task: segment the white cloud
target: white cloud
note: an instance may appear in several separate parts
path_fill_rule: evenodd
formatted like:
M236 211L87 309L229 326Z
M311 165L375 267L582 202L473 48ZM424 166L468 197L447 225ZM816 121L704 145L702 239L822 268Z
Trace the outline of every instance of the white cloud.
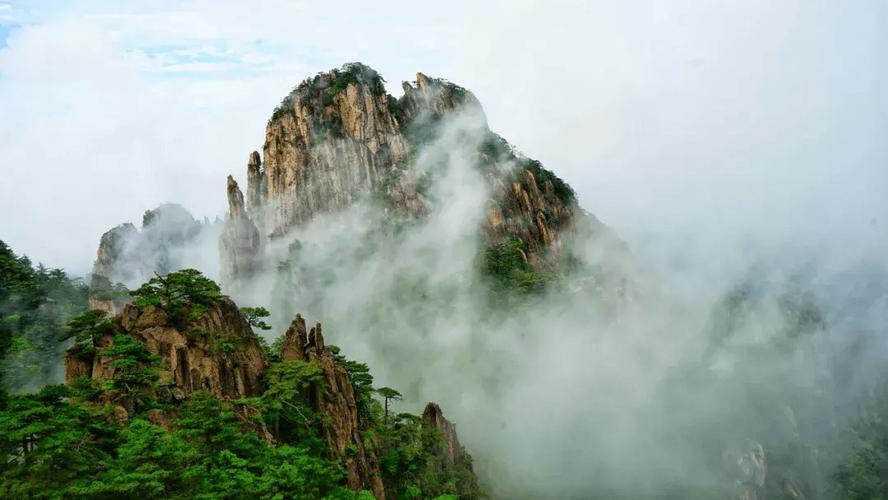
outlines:
M492 128L574 184L584 205L627 236L638 251L650 244L659 252L668 245L727 256L752 234L753 240L770 241L775 234L812 242L826 238L868 239L872 220L888 223L885 131L886 100L880 93L886 82L884 30L887 9L877 1L846 5L745 2L741 4L555 2L429 3L395 2L374 10L346 4L333 9L320 2L264 2L258 5L195 0L159 6L133 2L113 5L92 2L60 5L56 12L42 12L32 5L25 14L30 23L13 34L0 57L4 173L9 182L3 206L21 217L40 217L39 224L4 218L0 231L14 246L50 263L84 270L101 229L163 201L183 201L200 215L221 213L225 208L221 182L229 171L241 175L248 151L261 148L265 117L288 89L309 74L356 59L378 68L394 91L417 71L444 76L473 90L485 105ZM88 195L78 205L67 199L83 227L41 205L73 185ZM64 250L50 244L58 230L67 235Z
M228 172L243 180L248 153L263 144L265 119L287 91L302 78L347 61L362 60L382 72L397 95L399 82L419 70L449 79L473 90L484 104L492 128L572 183L583 205L628 238L635 254L685 272L669 291L687 302L687 309L667 308L614 327L630 335L593 334L583 313L589 304L568 305L572 318L536 317L479 331L490 345L511 354L521 371L507 381L503 407L472 413L490 399L472 370L455 370L460 356L441 356L421 369L433 374L429 393L453 403L465 444L503 440L494 450L519 450L499 457L531 483L538 477L582 483L585 462L563 463L573 456L588 456L593 444L676 467L674 457L649 454L649 408L657 376L678 364L712 297L698 292L721 289L706 279L727 269L743 269L764 252L793 260L824 249L853 261L878 252L883 262L888 218L888 100L885 96L888 7L879 1L846 3L574 2L396 2L367 10L364 3L266 2L256 5L196 0L149 7L138 3L64 3L57 12L23 11L22 24L0 50L0 237L39 261L86 273L102 231L122 221L140 221L142 212L163 202L181 202L198 217L220 215L226 209L224 183ZM320 319L348 340L351 352L373 353L361 324L346 300L376 295L378 283L372 270L333 268L345 277L326 302L343 313ZM456 315L463 323L443 323L435 342L450 343L472 332L471 316ZM590 435L589 416L574 400L597 401L626 403L596 405L592 414L607 432ZM438 246L444 276L460 263L471 267L471 253L458 260ZM402 366L378 362L372 367L382 383ZM521 330L546 334L538 346L513 340ZM402 250L401 267L423 252ZM357 283L366 283L366 295L354 295ZM477 352L470 343L458 353Z

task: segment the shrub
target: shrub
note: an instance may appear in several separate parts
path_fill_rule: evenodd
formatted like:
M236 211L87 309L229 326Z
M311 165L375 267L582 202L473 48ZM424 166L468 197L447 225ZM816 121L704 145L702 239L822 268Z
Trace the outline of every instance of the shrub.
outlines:
M535 272L522 255L525 245L519 241L514 239L504 243L500 243L487 247L483 254L482 273L489 281L495 291L504 292L537 293L543 291L551 279L550 275Z
M162 308L173 318L180 321L194 318L205 312L206 308L210 306L223 297L219 286L213 281L203 276L201 272L194 269L184 269L164 275L157 275L139 288L131 293L136 307L143 309L149 305L153 305Z
M545 169L539 161L531 159L523 159L520 164L521 168L532 172L540 189L544 187L546 182L551 182L553 187L554 195L561 201L566 204L574 203L576 199L575 193L571 187L551 171Z
M67 340L72 338L76 341L70 350L75 354L84 357L90 357L101 338L113 332L113 323L104 311L98 310L88 310L70 320L66 329L59 339L61 341Z

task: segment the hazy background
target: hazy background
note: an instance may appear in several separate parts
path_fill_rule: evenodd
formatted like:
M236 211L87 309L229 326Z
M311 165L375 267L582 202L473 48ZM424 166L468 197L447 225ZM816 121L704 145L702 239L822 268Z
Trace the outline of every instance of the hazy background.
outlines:
M582 205L615 228L641 255L678 269L689 267L713 274L754 250L771 252L788 244L814 249L835 242L851 254L884 239L888 222L888 68L888 5L878 0L838 2L520 2L381 2L369 10L364 3L264 2L259 6L230 2L0 2L0 236L15 249L45 263L82 274L89 270L100 233L121 221L139 222L143 211L166 201L181 202L199 218L223 214L226 173L243 180L249 151L262 148L265 120L284 94L305 76L358 59L381 71L392 94L417 71L448 78L474 91L485 107L492 128L566 179L577 190Z
M16 251L77 274L89 271L101 233L163 202L181 202L199 219L224 214L226 173L244 182L248 152L262 147L265 123L275 105L300 79L356 59L381 71L392 94L417 71L447 78L472 90L483 103L491 128L570 182L583 205L625 238L637 259L641 300L615 316L590 305L589 297L557 293L503 317L492 315L474 278L477 248L474 220L488 196L469 162L471 146L446 135L434 148L450 155L434 212L399 241L374 238L367 208L360 204L289 234L302 242L295 288L278 273L257 280L256 304L272 308L277 333L296 310L325 325L325 335L349 355L369 362L379 384L402 388L410 411L435 398L456 422L488 488L506 497L550 493L583 497L593 483L602 497L634 498L689 490L702 494L735 478L718 478L733 450L741 454L752 440L767 442L769 459L812 456L855 409L855 397L882 374L888 313L888 97L888 4L881 2L557 2L433 3L412 1L365 4L263 2L261 7L218 2L126 3L0 2L0 236ZM779 309L786 290L817 302L829 327L785 341L790 322ZM713 340L713 312L727 291L751 282L748 316L723 340ZM827 463L820 468L805 477L827 477Z

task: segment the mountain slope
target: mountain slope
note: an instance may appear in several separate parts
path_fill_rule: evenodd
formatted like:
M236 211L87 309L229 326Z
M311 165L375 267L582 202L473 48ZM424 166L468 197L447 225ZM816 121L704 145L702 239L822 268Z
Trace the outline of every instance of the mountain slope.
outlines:
M277 348L268 347L252 330L251 325L263 325L250 313L243 312L210 281L194 270L183 270L154 278L131 294L135 302L111 319L98 309L87 312L70 323L75 341L65 356L66 387L46 386L39 394L14 396L0 406L0 448L8 456L18 457L0 468L0 493L14 497L39 495L105 497L136 493L145 498L242 497L283 498L374 498L436 497L444 494L476 499L479 492L470 457L459 443L454 425L444 417L439 406L429 402L422 417L403 413L389 415L389 399L400 396L391 388L375 389L366 365L346 359L336 346L326 345L319 324L307 331L304 320L297 314ZM42 484L41 463L55 470L52 484Z
M266 254L275 241L319 216L344 210L372 194L385 210L406 218L421 218L446 200L435 200L428 191L442 176L440 165L459 153L478 170L487 187L486 201L481 209L485 219L479 228L486 244L501 244L513 240L520 242L520 257L536 271L556 271L575 256L569 241L595 241L612 264L625 257L626 247L598 220L580 209L572 188L536 161L519 155L509 143L489 130L481 105L471 92L452 83L418 73L414 83L403 83L404 95L398 99L386 93L381 75L363 64L353 63L303 81L282 101L268 122L262 157L254 151L248 160L246 197L231 177L228 186L230 213L220 241L223 281L234 288L259 268L277 265Z

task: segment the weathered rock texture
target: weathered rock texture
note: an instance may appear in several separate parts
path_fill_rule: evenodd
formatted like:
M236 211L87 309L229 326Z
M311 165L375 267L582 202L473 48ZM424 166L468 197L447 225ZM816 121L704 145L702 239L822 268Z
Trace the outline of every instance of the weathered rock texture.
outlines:
M348 485L355 490L365 489L371 491L379 499L386 498L378 460L374 449L366 446L358 413L358 408L351 379L346 371L335 363L332 352L325 346L320 323L306 333L305 320L298 314L292 322L285 335L281 352L283 360L300 360L313 362L323 370L324 382L323 387L314 387L311 398L314 409L320 413L330 415L329 424L324 426L323 434L327 442L328 447L340 460L346 469Z
M347 371L336 363L333 352L326 346L322 333L321 325L317 324L307 332L305 320L297 314L285 334L281 349L282 359L310 361L322 369L325 383L314 388L311 398L314 409L331 417L329 424L325 426L324 433L328 446L346 467L349 487L355 490L365 489L372 491L377 498L385 498L385 491L377 453L378 443L375 438L370 439L364 434L353 386ZM444 417L440 407L434 403L428 403L423 416L423 426L440 432L441 439L439 449L432 450L434 458L428 466L437 474L449 471L460 471L459 478L465 491L477 491L477 478L472 470L470 459L458 439L454 425Z
M764 449L761 444L753 443L744 452L734 454L733 460L735 468L734 472L736 477L735 483L738 491L732 498L732 500L758 500L763 497L764 488L767 475L767 465Z
M471 463L465 450L459 442L454 424L445 418L440 407L434 403L428 403L424 410L422 417L424 426L439 431L443 437L442 444L436 455L437 460L431 465L439 472L450 470L469 471L469 475L464 479L475 483L474 488L477 488L477 480L474 475Z
M233 399L260 395L262 391L260 378L267 364L266 356L257 338L234 303L227 299L223 299L184 327L174 325L162 309L150 305L143 310L127 304L121 313L114 318L115 333L129 335L144 345L149 352L160 357L161 379L171 382L171 391L177 400L197 391L208 391L220 397ZM115 372L112 359L96 354L87 357L69 352L65 358L66 382L70 384L77 378L87 376L99 382L111 381ZM97 353L113 344L113 335L107 335L96 346ZM225 350L224 343L235 347Z
M118 225L102 235L90 279L90 308L104 310L112 315L119 313L128 300L124 287L136 287L156 274L163 274L180 269L207 257L200 254L199 248L202 242L217 239L219 225L206 220L202 222L195 220L187 210L176 204L164 204L144 213L141 230L130 223Z
M230 276L246 276L257 269L257 259L260 254L261 243L258 230L253 222L247 215L243 195L235 180L229 175L228 184L229 215L224 224L219 242L219 248L220 254L225 256L222 266L223 275Z
M224 298L184 326L175 324L163 309L153 306L141 309L129 304L113 319L114 331L99 341L93 354L85 355L75 348L65 355L65 379L70 386L79 378L88 377L98 382L112 381L115 374L113 359L96 354L114 344L114 334L125 334L135 339L160 359L160 379L168 381L169 394L176 402L196 391L206 391L230 401L263 394L262 375L268 364L264 350L243 315L231 300ZM348 486L355 491L370 490L378 500L387 497L377 454L378 438L366 433L368 424L360 419L354 386L349 374L337 361L332 350L326 346L320 323L307 331L304 319L297 314L282 340L281 357L284 361L299 360L314 363L323 373L323 382L312 386L307 398L314 410L325 417L322 432L330 452L346 469ZM456 435L455 427L444 418L439 407L431 402L424 413L424 425L440 431L442 438L440 449L434 450L436 459L430 466L437 472L458 468L469 471L460 478L476 489L477 480ZM136 409L134 398L128 394L111 391L103 394L102 401L114 407L109 421L123 426ZM239 403L235 412L249 431L255 432L270 443L276 443L276 436L256 421L257 409ZM167 429L172 428L172 414L157 409L146 412L150 421Z
M537 162L517 155L507 142L490 131L478 100L468 90L446 81L417 73L415 83L403 83L404 95L398 100L386 93L380 76L373 70L356 62L304 81L287 96L268 121L262 159L257 151L250 154L247 171L248 186L245 208L242 194L229 183L229 203L232 208L221 238L222 279L230 290L263 265L270 268L278 263L262 255L264 244L309 221L314 215L342 210L370 191L380 192L394 208L414 218L428 213L429 203L422 190L423 180L410 170L421 148L435 141L451 119L458 120L468 136L480 138L476 161L490 183L492 195L483 234L489 244L518 239L526 246L525 257L536 270L552 270L562 257L560 237L581 218L585 227L595 233L610 233L605 226L578 208L572 189ZM258 241L254 239L251 224L259 231Z

